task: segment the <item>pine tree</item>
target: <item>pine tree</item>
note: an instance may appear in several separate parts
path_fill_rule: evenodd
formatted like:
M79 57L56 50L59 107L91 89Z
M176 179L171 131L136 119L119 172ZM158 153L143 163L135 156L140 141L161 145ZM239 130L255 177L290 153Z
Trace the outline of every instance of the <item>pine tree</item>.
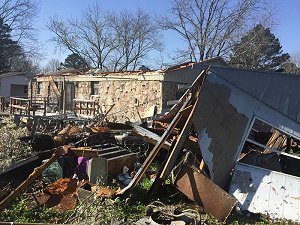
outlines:
M68 55L64 63L61 63L61 67L64 68L72 68L85 71L86 70L88 69L88 65L86 61L82 57L75 53L71 53L73 54Z
M282 47L280 44L279 39L275 37L275 35L271 33L270 29L263 26L260 23L251 30L247 32L245 36L241 38L241 41L234 46L231 57L230 62L231 65L237 67L250 69L261 70L276 70L284 62L288 61L290 57L288 53L282 53Z
M11 35L11 30L8 25L3 23L3 19L1 17L0 19L0 73L5 72L7 72L11 70L12 60L13 58L18 56L21 55L22 51L21 47L18 45L17 41L13 41Z

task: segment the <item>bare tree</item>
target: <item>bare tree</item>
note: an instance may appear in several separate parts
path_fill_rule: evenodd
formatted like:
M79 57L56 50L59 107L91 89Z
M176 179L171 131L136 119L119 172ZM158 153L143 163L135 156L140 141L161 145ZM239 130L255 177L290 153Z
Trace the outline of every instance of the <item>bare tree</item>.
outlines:
M145 58L150 51L155 50L159 50L161 47L161 43L159 40L159 33L158 29L156 25L152 23L150 15L140 9L134 14L127 11L123 11L118 14L114 14L110 16L110 19L115 39L115 48L113 62L114 70L124 71L122 70L135 70L139 66L141 61Z
M293 63L298 67L300 67L300 52L294 52L292 53L291 54L291 62Z
M37 0L1 0L0 7L0 18L3 18L3 23L8 25L11 30L12 39L18 42L18 45L22 46L23 52L27 55L36 55L38 54L36 42L36 31L33 24L35 18L39 11L38 4Z
M41 70L45 73L50 72L54 72L60 69L60 61L57 59L54 58L50 59L43 69Z
M65 49L77 54L81 57L92 63L93 67L99 68L102 70L108 70L108 66L106 63L108 56L113 50L113 39L111 34L110 27L107 22L104 12L100 8L98 4L94 4L93 6L88 8L87 10L83 11L81 19L77 19L69 20L65 22L56 18L52 17L46 27L56 35L52 39L52 41L56 42L60 48Z
M78 19L69 20L65 22L56 18L51 18L46 27L56 35L51 39L59 45L62 49L66 49L77 54L88 62L91 62L92 66L104 70L121 70L136 69L141 60L152 50L158 46L155 31L156 27L153 25L149 15L139 10L134 14L127 12L123 12L119 14L106 13L100 9L99 4L95 4L82 12L82 17Z
M178 57L182 57L182 59L194 61L201 61L205 59L217 56L227 56L231 49L231 43L238 39L242 32L244 27L249 21L249 19L253 19L253 15L259 13L263 1L259 0L242 0L238 1L224 0L173 0L171 7L172 16L165 16L160 20L160 24L163 29L172 30L179 34L184 41L186 42L187 46L185 50L180 50Z

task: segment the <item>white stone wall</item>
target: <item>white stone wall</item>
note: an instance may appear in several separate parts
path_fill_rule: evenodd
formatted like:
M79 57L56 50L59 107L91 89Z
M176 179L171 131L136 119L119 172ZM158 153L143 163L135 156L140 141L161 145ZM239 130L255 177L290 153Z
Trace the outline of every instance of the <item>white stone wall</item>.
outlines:
M162 81L149 81L127 80L119 80L117 81L101 81L99 87L99 99L101 110L105 113L111 108L114 103L115 105L107 117L109 121L116 122L123 122L130 121L132 122L139 121L141 116L143 118L152 116L154 112L154 107L156 107L158 112L160 112L162 107Z

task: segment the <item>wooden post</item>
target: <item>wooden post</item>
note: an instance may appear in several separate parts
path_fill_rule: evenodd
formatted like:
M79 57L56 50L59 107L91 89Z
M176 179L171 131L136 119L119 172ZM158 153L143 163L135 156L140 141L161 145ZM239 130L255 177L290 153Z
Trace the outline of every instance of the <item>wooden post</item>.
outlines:
M35 79L31 79L30 82L30 98L32 101L33 95L33 80Z
M79 105L79 114L82 114L82 102L80 100ZM76 103L75 101L75 107L76 105L77 101Z
M43 115L46 116L47 102L47 98L44 98L43 101L43 111L44 109Z
M32 103L30 99L28 100L27 101L27 111L26 109L27 113L26 111L25 114L30 115L30 111L32 108Z
M67 104L66 100L67 102L66 95L65 78L64 76L63 83L63 114L66 114L66 102Z
M10 98L10 113L12 116L13 112L13 101L11 97Z

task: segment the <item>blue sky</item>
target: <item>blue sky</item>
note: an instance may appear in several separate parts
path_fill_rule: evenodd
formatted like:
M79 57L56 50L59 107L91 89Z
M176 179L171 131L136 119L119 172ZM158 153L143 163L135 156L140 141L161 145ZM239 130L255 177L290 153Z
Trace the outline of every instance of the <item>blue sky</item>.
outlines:
M276 16L278 20L278 24L276 28L274 29L274 33L279 39L283 48L283 50L289 53L300 53L300 10L300 1L298 0L275 0L278 6L279 10L278 15L276 15Z
M43 48L46 55L42 62L43 66L50 58L56 58L62 61L68 54L68 52L55 51L55 44L49 41L52 35L52 33L47 30L45 26L49 18L53 16L65 19L79 16L81 11L89 5L93 4L96 0L41 0L40 13L36 23L37 28L39 31L39 40ZM293 53L300 53L300 11L299 13L300 5L300 0L271 0L279 10L275 16L277 24L272 31L280 41L284 52ZM158 15L165 14L168 10L170 0L98 0L98 2L103 9L111 11L118 11L126 9L129 10L135 10L139 8L143 9L153 15ZM182 43L174 33L169 32L164 34L165 51L164 54L166 55L176 49ZM152 55L152 61L159 57L159 53L155 55Z

